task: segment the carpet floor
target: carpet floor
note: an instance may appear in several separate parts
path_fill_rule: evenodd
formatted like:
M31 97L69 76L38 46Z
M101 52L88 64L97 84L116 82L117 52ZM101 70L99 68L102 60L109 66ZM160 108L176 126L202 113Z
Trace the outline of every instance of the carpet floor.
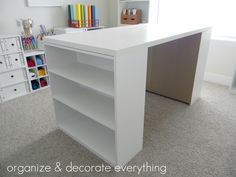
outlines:
M236 95L230 94L227 88L223 86L208 83L204 83L201 96L199 100L191 106L160 96L149 93L146 94L145 121L144 134L144 143L143 150L134 157L128 164L131 166L140 166L145 162L159 166L166 166L166 174L162 175L160 171L152 172L141 172L139 176L154 177L160 176L171 177L236 177ZM75 141L61 131L57 129L50 89L46 89L39 92L22 97L0 104L0 177L15 177L21 172L19 166L38 165L49 165L54 167L56 162L60 162L63 168L71 162L77 165L100 165L106 163ZM41 177L76 176L90 176L97 177L101 176L114 177L126 176L134 177L139 175L137 171L133 172L116 172L112 171L108 173L102 172L79 173L79 172L69 173L64 171L60 172L39 172L25 173L19 176ZM16 166L15 171L7 172L7 167L11 171L12 166Z

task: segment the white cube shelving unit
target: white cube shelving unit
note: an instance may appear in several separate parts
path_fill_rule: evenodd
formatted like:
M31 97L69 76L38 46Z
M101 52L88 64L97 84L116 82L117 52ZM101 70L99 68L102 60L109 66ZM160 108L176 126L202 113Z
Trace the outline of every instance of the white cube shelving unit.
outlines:
M111 164L116 164L115 149L115 124L114 101L114 83L113 60L100 57L87 54L74 51L47 46L48 50L47 53L51 82L51 86L54 100L58 126L65 132L97 155Z
M49 87L49 78L47 70L47 62L44 51L37 50L31 51L24 51L22 46L21 37L18 35L0 35L0 103L22 96L30 93L34 93L36 91L44 89ZM27 60L31 57L36 66L30 67L27 64ZM37 90L32 89L32 82L36 81L40 84ZM38 66L36 60L37 57L42 58L43 64ZM40 68L45 69L45 74L38 76L38 72ZM32 78L29 71L35 71L35 78ZM43 82L48 84L42 84Z
M50 87L50 82L48 72L47 64L47 60L45 54L46 53L42 50L36 50L32 51L27 51L26 50L25 55L27 66L27 70L28 82L30 86L30 92L32 93ZM32 61L34 64L34 66L28 66L28 60L32 60ZM33 85L34 81L35 82L39 83L38 88L34 88ZM41 74L40 76L39 71L41 69L43 69L45 72L45 74ZM46 85L42 85L41 83L41 79L42 80L47 83ZM37 58L38 58L43 62L39 64L37 62ZM33 78L30 74L30 72L32 72L35 74Z

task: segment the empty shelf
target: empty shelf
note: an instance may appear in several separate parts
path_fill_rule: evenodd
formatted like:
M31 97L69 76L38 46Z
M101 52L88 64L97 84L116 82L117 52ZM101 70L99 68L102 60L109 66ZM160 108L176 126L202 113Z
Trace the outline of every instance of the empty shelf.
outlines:
M67 134L83 145L97 155L109 163L114 164L115 164L115 132L98 124L92 120L87 118L81 114L61 103L57 101L55 101L55 107L58 120L58 124L61 129Z
M113 72L105 70L100 69L86 64L76 62L68 65L58 66L50 66L50 67L49 71L65 78L73 81L90 88L96 90L109 96L114 96L114 76Z

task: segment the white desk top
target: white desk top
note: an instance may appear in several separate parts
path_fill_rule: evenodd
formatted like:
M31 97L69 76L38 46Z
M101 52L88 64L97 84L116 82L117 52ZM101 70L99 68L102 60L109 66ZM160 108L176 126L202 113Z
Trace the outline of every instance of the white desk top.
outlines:
M81 50L114 56L123 50L137 46L142 45L148 47L156 45L187 36L199 33L211 29L207 26L197 26L199 27L188 26L183 28L182 26L163 26L157 25L139 24L141 25L121 26L122 27L109 28L98 30L81 33L66 34L54 36L49 37L45 38L45 44L71 48Z

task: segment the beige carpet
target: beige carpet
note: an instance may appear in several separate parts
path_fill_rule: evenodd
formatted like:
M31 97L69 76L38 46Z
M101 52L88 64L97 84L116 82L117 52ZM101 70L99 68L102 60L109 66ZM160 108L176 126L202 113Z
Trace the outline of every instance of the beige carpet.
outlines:
M155 177L159 176L172 177L236 177L236 95L230 94L227 88L222 86L204 83L201 99L191 106L156 95L147 93L146 100L144 143L144 149L130 161L128 165L141 165L146 161L151 164L167 166L167 171L165 175L155 172L142 172L139 176ZM72 161L77 165L98 165L104 162L59 130L56 129L56 125L51 97L51 93L49 89L10 101L0 105L0 177L27 176L37 177L46 176L51 177L64 176L91 176L95 177L100 176L138 176L137 172L129 173L117 173L113 172L107 173L26 173L22 175L6 172L6 167L10 165L32 165L41 164L54 166L58 161L65 165Z

